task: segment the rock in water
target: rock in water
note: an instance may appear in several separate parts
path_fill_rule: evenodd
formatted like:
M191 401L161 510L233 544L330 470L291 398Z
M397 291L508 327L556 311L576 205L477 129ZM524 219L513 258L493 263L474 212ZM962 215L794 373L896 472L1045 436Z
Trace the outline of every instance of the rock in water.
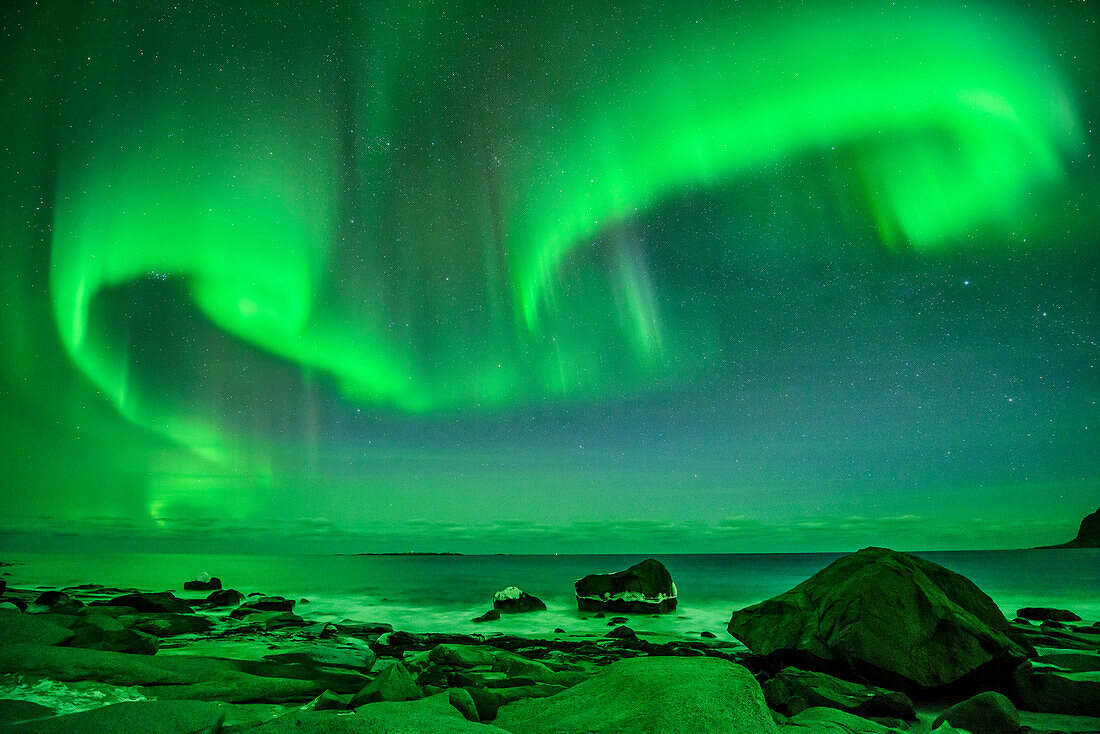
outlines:
M776 734L778 730L766 706L760 687L746 668L723 659L706 657L689 658L657 656L626 659L606 666L587 680L548 698L526 699L501 707L496 722L501 728L520 734L653 732L742 733Z
M756 653L802 667L837 668L881 682L909 687L933 687L951 683L973 672L1007 673L1027 656L1023 649L1004 634L1010 625L993 601L964 577L918 557L882 548L868 548L840 559L786 593L733 613L727 630Z
M517 613L546 610L546 605L541 600L514 586L495 592L493 604L495 610L505 613Z
M194 579L184 583L184 590L213 591L222 589L222 583L220 579L216 577L212 577L204 571L194 577Z
M212 592L205 600L206 605L212 607L219 607L236 606L240 605L244 598L241 593L233 589L225 589Z
M677 606L677 590L667 569L655 559L648 559L625 570L608 574L591 574L576 582L575 587L579 610L586 611L637 613L672 612Z
M1017 610L1017 617L1028 620L1046 620L1062 622L1071 621L1081 621L1081 617L1071 611L1045 607L1027 607Z
M1040 547L1044 549L1071 548L1100 548L1100 509L1083 518L1077 536L1071 541L1057 545Z
M190 613L192 609L187 603L179 599L169 592L132 593L112 598L108 603L109 606L117 606L130 607L140 612Z

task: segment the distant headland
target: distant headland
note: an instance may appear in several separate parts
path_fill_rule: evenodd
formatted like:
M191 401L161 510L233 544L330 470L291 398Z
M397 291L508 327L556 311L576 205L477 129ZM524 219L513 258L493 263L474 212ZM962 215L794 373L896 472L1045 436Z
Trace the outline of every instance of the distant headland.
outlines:
M1100 548L1100 508L1086 517L1082 521L1076 538L1068 542L1056 545L1039 547L1039 549L1084 548Z

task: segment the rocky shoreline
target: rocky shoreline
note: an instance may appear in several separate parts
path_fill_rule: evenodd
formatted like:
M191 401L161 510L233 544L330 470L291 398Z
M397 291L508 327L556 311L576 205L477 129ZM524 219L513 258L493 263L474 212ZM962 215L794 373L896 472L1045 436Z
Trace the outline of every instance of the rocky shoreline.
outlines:
M499 634L409 633L372 620L311 620L308 601L223 590L219 578L193 578L179 594L86 585L59 589L0 588L0 731L55 732L576 732L724 732L780 734L913 732L1019 734L1023 732L1100 732L1100 623L1078 620L1071 610L1030 608L1009 621L973 583L926 560L880 548L848 555L786 593L730 614L729 635L667 640L643 632L647 615L676 607L676 587L665 570L652 559L618 573L588 576L577 582L578 607L608 615L607 632L535 637ZM513 586L496 594L490 613L536 614L542 602Z

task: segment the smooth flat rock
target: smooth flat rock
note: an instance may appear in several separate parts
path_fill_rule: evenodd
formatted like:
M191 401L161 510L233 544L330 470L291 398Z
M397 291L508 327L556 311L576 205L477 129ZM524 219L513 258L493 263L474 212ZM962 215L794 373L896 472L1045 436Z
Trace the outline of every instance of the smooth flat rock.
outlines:
M28 720L52 716L55 712L51 708L29 701L9 699L0 699L0 726Z
M780 728L781 734L897 734L899 730L887 727L872 721L835 709L823 707L813 707L800 712Z
M1019 667L1015 672L1014 679L1017 689L1017 702L1020 707L1031 711L1085 716L1100 717L1100 672L1095 671L1075 672L1066 672L1057 668L1028 664Z
M227 704L191 701L133 701L113 704L82 712L36 720L0 728L0 732L5 731L19 732L27 734L72 734L76 732L94 732L98 734L132 734L136 732L151 734L218 734L226 715Z
M21 643L28 643L40 645L60 645L73 639L74 633L66 627L49 620L38 618L46 615L30 615L23 612L12 610L0 610L0 639L7 645Z
M644 657L623 660L602 668L590 678L550 698L526 699L501 707L494 724L518 734L656 732L677 732L747 734L776 734L778 730L766 705L759 685L746 668L726 660L715 658Z
M505 730L489 725L468 721L450 702L450 695L446 692L416 701L374 703L362 706L352 712L333 712L329 711L311 712L296 710L248 731L257 734L489 734L502 734Z
M0 646L0 673L34 674L60 681L97 681L122 686L144 686L143 694L151 698L209 700L233 702L261 702L308 701L328 688L337 688L342 679L332 678L304 679L292 677L278 677L277 673L296 672L295 667L268 663L183 656L148 656L88 649L20 644Z
M991 598L964 577L916 556L881 548L868 548L841 558L786 593L733 613L727 630L754 652L800 668L834 667L886 685L920 688L943 686L978 671L1005 675L1027 656L1025 649L1005 635L1011 626Z

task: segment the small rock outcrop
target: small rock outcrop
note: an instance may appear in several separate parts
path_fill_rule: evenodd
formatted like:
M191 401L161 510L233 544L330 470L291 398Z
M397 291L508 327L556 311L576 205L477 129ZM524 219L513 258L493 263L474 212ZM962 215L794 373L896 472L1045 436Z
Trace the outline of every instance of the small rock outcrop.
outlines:
M1077 536L1072 540L1061 544L1049 546L1041 546L1040 549L1081 548L1100 548L1100 509L1083 518Z
M579 611L633 613L659 613L675 611L677 604L677 590L669 572L662 564L654 559L648 559L625 570L608 574L593 574L586 576L575 583L575 588Z
M727 630L756 653L799 667L834 669L901 688L925 688L946 685L972 673L1006 674L1027 656L1025 650L1006 635L1010 625L991 598L964 577L919 557L881 548L869 548L841 558L786 593L733 613Z
M545 603L536 597L514 586L510 586L494 594L493 606L495 610L504 613L520 613L534 611L543 611L547 609Z
M168 592L148 592L146 593L133 593L114 597L107 602L106 606L129 607L141 612L190 613L192 610L189 604Z
M1071 611L1045 607L1025 607L1017 611L1017 617L1028 620L1045 621L1070 622L1081 621L1081 617Z

